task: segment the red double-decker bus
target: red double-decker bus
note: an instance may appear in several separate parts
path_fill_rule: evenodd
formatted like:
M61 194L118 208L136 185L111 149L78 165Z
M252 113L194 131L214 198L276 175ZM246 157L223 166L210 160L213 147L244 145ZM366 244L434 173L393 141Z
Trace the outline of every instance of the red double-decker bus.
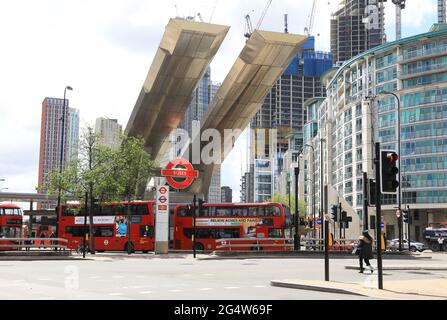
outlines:
M23 210L18 206L14 204L0 204L0 238L22 238ZM18 247L9 247L9 245L14 243L10 241L0 241L0 250L14 250Z
M284 207L278 203L259 203L257 204L204 204L199 211L196 206L196 250L213 251L217 249L226 250L287 250L291 249L285 238L285 230L288 226L288 219L286 219ZM178 205L174 211L174 248L178 250L193 250L194 214L190 205Z
M132 252L139 251L146 253L154 250L155 239L154 201L139 201L131 203L130 216L127 215L127 202L109 203L94 206L93 214L94 244L95 250L100 252L107 251L127 251L129 245ZM68 247L72 249L82 251L84 236L87 231L88 234L89 217L87 214L87 222L86 231L84 228L84 208L77 205L70 204L61 206L59 222L60 237L68 240ZM130 242L128 239L128 228L130 228Z

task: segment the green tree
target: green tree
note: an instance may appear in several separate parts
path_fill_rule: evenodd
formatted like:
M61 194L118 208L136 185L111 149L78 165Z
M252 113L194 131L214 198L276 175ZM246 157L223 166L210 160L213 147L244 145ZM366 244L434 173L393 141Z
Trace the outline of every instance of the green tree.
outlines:
M90 243L89 247L92 254L95 253L94 245L93 216L94 205L96 201L102 202L118 200L119 196L119 189L114 175L116 167L115 162L115 151L99 144L99 137L91 126L87 126L82 132L79 142L79 153L78 158L69 163L64 170L60 173L56 170L50 173L47 178L47 186L49 194L57 194L61 189L61 200L66 201L67 196L71 196L78 200L80 204L77 213L78 215L85 206L89 205L89 235ZM85 204L86 194L89 203Z
M289 195L285 195L281 193L278 192L273 194L273 197L268 201L271 202L277 202L289 207L291 214L295 214L295 197L294 195L290 195L290 208L289 205ZM298 202L298 207L300 215L306 214L307 210L307 204L305 200L299 199Z
M275 202L280 203L287 207L289 207L290 213L290 214L294 215L295 213L295 197L294 195L290 195L290 208L289 205L289 195L285 195L278 192L273 194L273 197L267 202ZM307 208L307 204L305 200L299 199L298 201L298 205L299 213L300 217L304 217L306 216ZM300 234L304 235L308 233L311 229L305 226L300 226L299 231L300 229ZM293 230L291 232L293 235Z
M115 172L116 186L118 187L119 193L127 202L127 234L128 240L126 245L128 254L130 254L133 250L130 238L131 229L130 213L131 207L130 205L132 201L137 200L139 193L139 188L143 185L145 186L150 175L154 167L154 163L151 159L149 154L145 151L143 138L123 136L120 148L116 152L115 157Z

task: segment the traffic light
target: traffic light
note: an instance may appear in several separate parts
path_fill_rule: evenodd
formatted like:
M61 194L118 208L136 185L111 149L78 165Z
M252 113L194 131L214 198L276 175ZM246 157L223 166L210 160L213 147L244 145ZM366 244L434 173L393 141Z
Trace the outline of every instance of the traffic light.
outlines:
M404 210L403 211L403 222L408 223L408 211Z
M336 205L332 205L331 210L331 215L332 219L336 222L338 221L338 206Z
M382 194L395 194L399 186L399 182L397 178L399 171L397 166L397 162L399 158L399 156L396 152L392 151L381 151L380 168L381 166L381 190Z

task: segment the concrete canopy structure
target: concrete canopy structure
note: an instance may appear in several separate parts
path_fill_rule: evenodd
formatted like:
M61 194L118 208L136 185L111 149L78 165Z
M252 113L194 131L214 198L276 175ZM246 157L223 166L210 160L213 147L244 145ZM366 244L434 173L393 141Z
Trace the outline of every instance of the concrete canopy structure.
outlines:
M159 161L169 147L169 134L178 127L191 100L193 91L220 47L229 29L227 26L176 19L170 19L152 64L126 128L126 132L131 136L142 136L145 140L146 148L154 160Z
M223 162L228 153L233 147L235 142L239 135L224 138L224 131L237 129L244 130L254 116L259 110L263 103L265 97L274 84L288 66L293 58L303 46L307 38L306 36L264 31L255 30L243 49L217 93L202 121L201 130L202 132L208 129L217 129L222 136L221 147L221 161ZM194 166L200 171L200 176L188 191L199 193L208 190L215 164L208 165L202 164ZM208 143L201 142L202 147Z

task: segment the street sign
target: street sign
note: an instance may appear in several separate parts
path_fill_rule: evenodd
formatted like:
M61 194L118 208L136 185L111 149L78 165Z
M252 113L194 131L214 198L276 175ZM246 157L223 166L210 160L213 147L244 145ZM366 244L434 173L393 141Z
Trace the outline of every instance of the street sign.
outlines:
M181 158L179 158L169 162L165 169L161 171L162 176L166 178L167 183L172 187L176 189L185 189L189 187L199 175L198 171L193 168L192 164L188 161Z
M320 225L322 224L322 221L320 217L317 221L317 224Z
M381 222L381 229L383 230L385 227L385 223L383 222Z
M156 215L156 224L155 228L156 232L155 239L156 237L156 242L167 242L169 233L169 187L165 186L157 186Z

